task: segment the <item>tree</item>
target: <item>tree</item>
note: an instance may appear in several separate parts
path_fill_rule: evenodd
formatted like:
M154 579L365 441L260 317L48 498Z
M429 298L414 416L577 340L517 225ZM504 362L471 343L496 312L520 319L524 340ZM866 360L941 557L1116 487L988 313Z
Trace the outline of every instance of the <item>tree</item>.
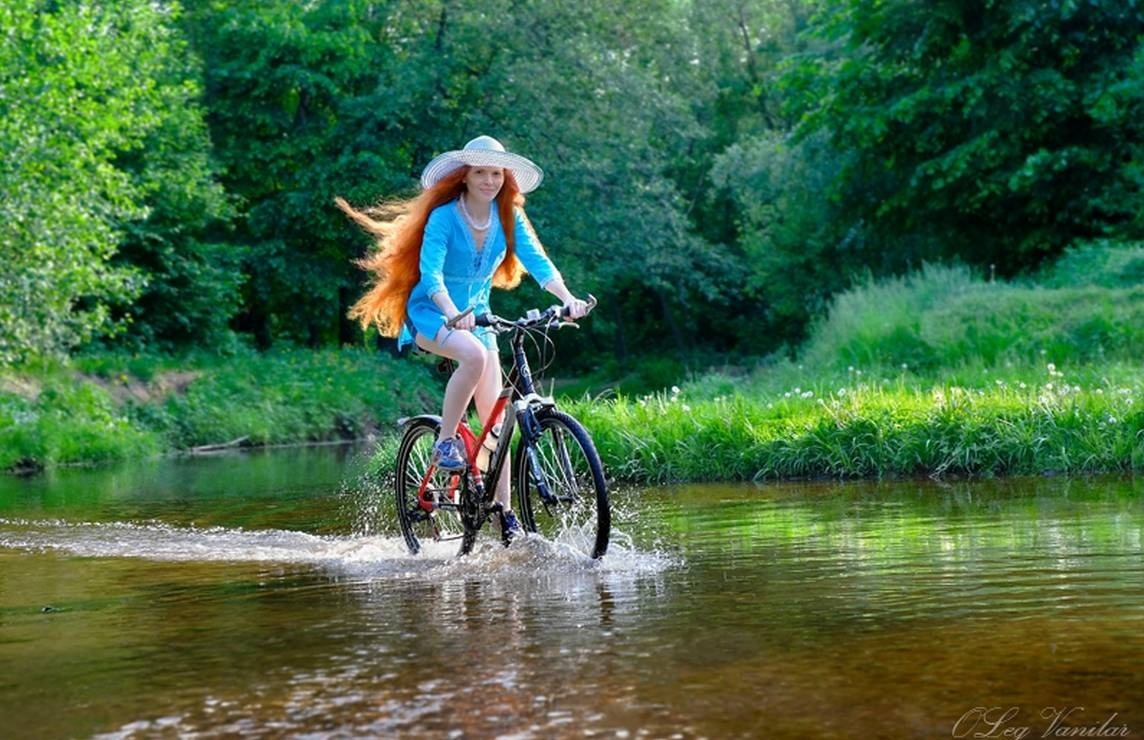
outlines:
M230 323L241 308L243 246L234 243L229 227L236 208L219 182L201 103L201 66L175 25L182 10L176 4L165 7L163 26L150 34L149 54L135 59L135 74L153 85L155 122L139 133L141 145L116 157L116 166L129 175L145 208L145 216L121 223L122 239L113 263L132 267L147 277L145 289L132 302L114 307L130 321L120 342L168 350L185 347L218 348L227 346L232 338Z
M109 264L118 242L115 222L141 213L130 178L114 167L115 155L138 144L137 129L146 125L148 90L132 74L133 55L147 53L138 37L121 34L110 13L92 6L64 4L51 9L36 0L13 0L0 7L0 148L6 155L0 159L0 329L0 362L7 363L64 351L94 335L115 330L107 304L131 297L141 288L138 273Z
M666 0L619 7L607 1L373 3L362 0L304 5L285 0L200 5L188 13L185 27L203 60L210 129L228 189L243 200L237 235L250 244L244 325L266 344L285 337L309 343L354 340L357 330L340 320L365 278L350 262L370 246L330 205L337 194L359 204L413 193L421 167L434 155L459 146L478 133L490 133L542 163L550 177L530 201L530 215L576 289L597 293L611 309L609 340L619 350L651 340L659 346L691 347L697 302L718 296L723 275L732 274L723 256L693 234L678 189L664 175L676 153L696 134L687 105L663 77L659 58L648 51L661 42L676 43L685 30L674 4ZM665 332L641 320L650 311L664 320Z
M183 50L172 40L169 18L179 8L140 0L116 0L96 5L13 0L0 7L0 148L5 152L0 167L0 329L0 362L11 363L35 356L58 354L95 337L119 333L131 327L133 317L145 325L152 317L132 307L132 300L166 285L161 272L137 256L157 250L156 241L172 246L177 236L221 213L221 191L211 182L201 121L193 104L194 90L179 60ZM173 291L177 300L202 295L203 281L190 274L187 288ZM224 291L212 295L211 315L225 315L217 300ZM178 312L177 301L170 299L159 316ZM123 242L136 245L132 255L116 255Z
M844 219L864 231L893 270L918 265L921 260L956 257L1009 274L1035 266L1076 240L1105 235L1138 235L1139 175L1139 149L1144 121L1138 114L1141 80L1139 60L1144 14L1137 0L1098 0L1091 2L1016 0L940 1L920 6L906 0L850 0L830 6L823 27L844 49L804 66L790 80L808 90L813 103L801 131L828 131L833 146L848 155L833 189Z

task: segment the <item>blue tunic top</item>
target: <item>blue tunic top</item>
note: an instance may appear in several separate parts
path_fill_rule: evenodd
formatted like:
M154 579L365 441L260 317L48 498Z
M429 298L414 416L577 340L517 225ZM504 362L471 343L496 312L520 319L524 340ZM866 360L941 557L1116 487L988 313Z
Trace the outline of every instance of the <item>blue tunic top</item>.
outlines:
M447 319L430 297L443 289L460 311L472 306L476 315L488 312L493 276L506 255L506 242L500 220L496 216L496 201L492 203L493 217L482 248L477 249L469 229L459 213L456 200L433 209L427 221L420 256L420 281L414 286L407 303L407 322L398 338L399 348L412 343L414 338L409 326L430 339L434 339ZM520 209L514 209L515 252L527 272L543 287L561 276L527 225ZM495 336L487 327L475 327L474 332L488 348L495 348Z

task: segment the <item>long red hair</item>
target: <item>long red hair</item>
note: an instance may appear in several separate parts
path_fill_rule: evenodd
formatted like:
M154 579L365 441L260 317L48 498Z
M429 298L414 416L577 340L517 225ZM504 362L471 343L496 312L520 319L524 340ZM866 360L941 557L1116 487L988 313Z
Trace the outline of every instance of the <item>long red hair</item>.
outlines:
M380 249L355 263L373 274L370 289L348 310L348 316L358 321L364 329L375 325L384 336L396 337L406 319L408 298L420 278L420 257L425 228L430 214L435 208L458 199L465 189L465 178L470 168L463 165L412 199L382 204L368 209L356 210L340 197L335 199L336 205L367 232L376 237ZM497 199L498 216L506 241L506 255L493 277L495 287L514 288L520 283L524 270L515 252L515 208L524 206L524 198L510 170L505 168L502 188Z

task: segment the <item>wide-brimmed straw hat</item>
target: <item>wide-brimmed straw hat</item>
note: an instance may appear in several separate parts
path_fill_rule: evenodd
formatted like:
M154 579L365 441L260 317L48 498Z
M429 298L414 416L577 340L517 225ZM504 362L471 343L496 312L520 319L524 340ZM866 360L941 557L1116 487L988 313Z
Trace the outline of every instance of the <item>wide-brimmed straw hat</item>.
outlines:
M508 152L500 142L490 136L482 135L469 141L462 150L449 151L435 157L424 169L421 176L421 184L424 190L430 188L443 177L464 165L506 168L512 172L519 188L522 193L531 192L539 186L543 178L543 171L532 161L522 156Z

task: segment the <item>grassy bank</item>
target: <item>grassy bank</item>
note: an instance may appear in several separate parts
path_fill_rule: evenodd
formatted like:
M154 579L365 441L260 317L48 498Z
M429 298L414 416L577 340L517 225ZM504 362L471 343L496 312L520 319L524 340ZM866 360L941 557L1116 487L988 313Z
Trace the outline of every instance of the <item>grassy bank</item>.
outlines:
M104 354L74 358L70 361L0 371L0 470L25 470L69 464L99 462L140 457L210 445L257 446L360 438L389 425L400 415L437 405L439 383L424 362L391 359L375 352L347 349L319 351L293 350L262 354L251 352L228 356L135 356Z
M1078 369L1069 373L1048 365L1039 372L1029 368L977 372L978 377L921 378L907 371L888 373L854 371L843 377L792 382L795 368L776 368L741 378L713 375L674 391L639 398L575 403L571 408L589 427L612 476L638 482L804 478L999 476L1017 474L1084 473L1144 470L1144 374L1129 366Z
M929 266L903 278L868 280L837 296L794 360L775 360L703 375L657 394L579 400L569 406L589 427L612 477L635 482L908 476L993 476L1023 474L1068 474L1144 470L1144 294L1144 246L1092 244L1074 250L1040 276L1019 282L989 281L960 266Z
M634 482L905 476L985 476L1144 470L1144 288L1144 247L1094 246L1077 249L1040 278L1019 283L988 282L960 267L929 267L903 278L866 282L838 296L795 360L769 360L704 374L650 395L587 394L564 404L589 426L612 476ZM103 355L75 358L70 363L0 371L0 470L137 457L216 444L259 445L360 438L402 415L437 408L443 383L425 360L391 359L375 352L348 350L242 353L228 357L134 357ZM383 443L376 464L388 466L395 447Z

